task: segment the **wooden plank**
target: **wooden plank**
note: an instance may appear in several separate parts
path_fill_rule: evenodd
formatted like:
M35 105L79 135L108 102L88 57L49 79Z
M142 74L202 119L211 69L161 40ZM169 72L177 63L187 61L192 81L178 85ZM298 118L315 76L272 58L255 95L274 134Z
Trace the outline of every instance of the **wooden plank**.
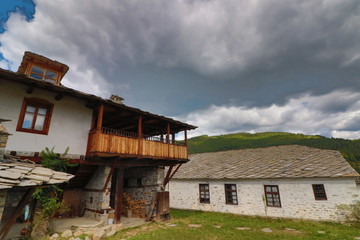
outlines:
M117 171L116 187L115 192L115 223L117 224L121 222L122 206L123 185L124 173L124 168L118 168Z
M0 231L0 240L4 240L6 236L15 222L17 218L18 218L26 204L28 203L31 198L31 197L35 190L35 188L30 188L25 194L20 201L16 207L10 218L8 220L3 226Z
M154 194L150 205L149 212L148 211L146 221L150 221L154 210L156 205L157 197L158 196L157 192L154 192Z
M100 133L91 136L91 143L89 148L89 152L97 152L117 154L125 154L143 156L159 157L166 158L187 159L187 147L168 143L157 142L148 140L135 138L131 138L120 136L107 134L103 134L99 132Z

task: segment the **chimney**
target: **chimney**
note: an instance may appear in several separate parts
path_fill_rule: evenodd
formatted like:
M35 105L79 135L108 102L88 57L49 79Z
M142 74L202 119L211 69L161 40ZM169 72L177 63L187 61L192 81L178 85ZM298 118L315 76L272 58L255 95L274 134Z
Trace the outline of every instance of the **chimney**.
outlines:
M124 99L116 95L111 95L110 100L111 100L116 103L121 104L123 104L123 102L122 102Z

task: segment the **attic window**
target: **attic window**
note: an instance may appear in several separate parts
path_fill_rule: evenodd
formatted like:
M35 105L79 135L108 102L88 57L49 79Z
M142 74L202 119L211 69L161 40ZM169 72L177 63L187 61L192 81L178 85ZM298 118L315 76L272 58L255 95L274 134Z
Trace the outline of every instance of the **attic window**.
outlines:
M58 73L54 71L49 70L45 68L40 67L35 65L32 65L31 70L29 76L33 78L43 80L56 84L57 82L58 77Z

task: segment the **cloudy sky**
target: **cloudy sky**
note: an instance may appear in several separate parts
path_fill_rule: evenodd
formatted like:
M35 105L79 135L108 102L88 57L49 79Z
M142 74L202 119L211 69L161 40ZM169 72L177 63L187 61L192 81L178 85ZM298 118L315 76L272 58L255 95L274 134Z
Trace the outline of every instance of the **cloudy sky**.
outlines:
M198 130L192 132L191 136L206 134L211 135L238 132L284 131L308 134L321 134L329 137L360 138L360 1L356 0L226 0L152 0L148 1L132 0L78 0L74 1L60 0L2 0L0 14L0 67L16 71L24 51L32 51L67 64L71 68L63 80L64 85L107 98L113 93L125 98L125 104L155 113L172 117L199 126Z

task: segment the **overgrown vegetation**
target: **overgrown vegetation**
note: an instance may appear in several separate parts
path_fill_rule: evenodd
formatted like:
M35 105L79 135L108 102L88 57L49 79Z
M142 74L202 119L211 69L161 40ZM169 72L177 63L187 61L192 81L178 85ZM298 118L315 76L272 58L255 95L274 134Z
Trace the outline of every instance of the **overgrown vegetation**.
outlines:
M350 204L342 204L337 206L339 210L343 211L343 213L347 221L351 223L360 223L360 201L355 201L354 203Z
M33 234L41 226L47 235L53 233L53 218L56 213L61 209L67 208L60 200L62 190L59 186L55 185L51 185L46 188L38 188L33 195L33 199L35 199L39 208L34 219L34 226L32 232ZM54 148L50 149L46 147L40 154L41 160L41 165L47 168L57 171L65 172L70 167L76 166L69 163L69 159L65 158L69 150L69 146L64 153L60 155L54 152Z
M54 147L50 150L47 146L45 149L41 151L40 155L41 159L41 165L47 168L49 168L53 170L62 172L66 172L69 167L74 167L75 165L76 164L71 164L69 163L69 159L66 158L67 153L68 155L69 147L67 147L64 153L60 155L54 152Z
M266 132L264 133L258 133L254 134L246 133L240 133L216 136L210 137L206 135L195 137L188 140L189 153L196 153L220 151L227 150L251 148L258 148L263 147L295 144L323 149L337 150L341 152L345 159L360 173L360 140L349 140L337 138L328 138L317 135L308 135L278 132Z
M283 239L290 240L294 239L311 240L316 239L339 240L337 239L348 240L360 237L360 232L358 227L338 223L306 221L302 220L276 219L260 217L255 217L243 216L225 213L206 212L198 211L171 210L173 220L170 222L155 223L135 228L120 231L114 236L106 239L111 240L127 239L128 240L156 240L160 239L177 240L204 239L229 240L241 239L248 240L268 240ZM270 228L273 232L262 232L263 228ZM240 227L249 229L243 230L237 229Z

